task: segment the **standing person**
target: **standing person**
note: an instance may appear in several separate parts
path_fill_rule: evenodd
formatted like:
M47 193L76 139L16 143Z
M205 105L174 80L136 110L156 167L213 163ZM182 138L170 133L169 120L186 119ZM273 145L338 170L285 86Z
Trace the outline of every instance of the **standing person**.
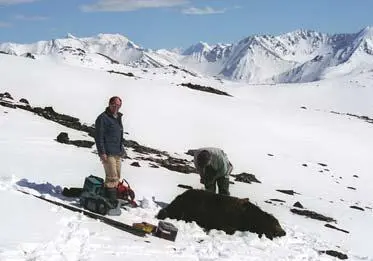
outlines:
M105 111L98 116L95 122L95 140L98 153L104 167L105 173L105 195L110 201L115 202L117 198L117 188L121 174L121 157L125 155L123 134L122 115L119 111L122 104L121 97L115 96L110 98L108 106Z
M201 148L195 151L194 156L194 163L198 173L200 176L200 182L204 185L206 190L211 192L216 193L216 184L219 190L219 194L226 195L230 195L229 190L229 175L232 171L233 167L224 151L222 149L211 147L206 148Z

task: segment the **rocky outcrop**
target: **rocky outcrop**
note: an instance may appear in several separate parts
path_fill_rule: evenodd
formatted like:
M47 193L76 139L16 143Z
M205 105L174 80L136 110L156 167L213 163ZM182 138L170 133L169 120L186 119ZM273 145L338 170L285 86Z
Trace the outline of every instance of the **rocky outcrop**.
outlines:
M57 136L56 141L65 144L71 144L76 146L79 147L91 148L94 144L94 142L85 140L70 140L68 136L68 133L64 132L62 132Z
M199 85L197 84L187 83L183 83L179 85L182 86L195 90L204 91L202 92L207 92L215 94L228 96L232 97L233 96L223 91L221 91L217 89L211 87Z

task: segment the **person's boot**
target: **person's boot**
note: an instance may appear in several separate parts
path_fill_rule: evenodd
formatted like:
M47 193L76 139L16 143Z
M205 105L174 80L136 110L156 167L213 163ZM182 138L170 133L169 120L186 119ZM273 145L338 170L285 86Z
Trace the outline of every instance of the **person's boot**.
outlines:
M109 202L113 207L114 208L117 204L117 188L105 188L105 196L108 200Z
M111 206L111 207L108 211L108 215L111 216L117 216L121 214L121 208L120 210L121 204L120 200L117 199L117 188L106 188L106 197L108 200Z

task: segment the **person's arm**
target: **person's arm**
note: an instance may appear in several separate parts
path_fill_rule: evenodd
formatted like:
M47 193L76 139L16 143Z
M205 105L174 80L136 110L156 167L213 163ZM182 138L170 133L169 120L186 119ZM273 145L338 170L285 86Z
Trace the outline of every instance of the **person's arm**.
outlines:
M99 155L102 160L106 160L107 157L104 145L104 125L103 118L104 117L100 116L96 119L95 126L95 137L96 147Z

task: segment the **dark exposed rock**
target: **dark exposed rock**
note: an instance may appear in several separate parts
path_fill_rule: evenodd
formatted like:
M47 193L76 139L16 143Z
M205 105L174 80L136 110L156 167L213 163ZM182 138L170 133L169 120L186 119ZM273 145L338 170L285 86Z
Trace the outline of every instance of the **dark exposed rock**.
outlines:
M315 211L295 209L294 208L289 210L291 211L291 212L299 215L306 216L310 218L322 221L331 222L336 222L336 220L330 217L325 216L321 214L314 212Z
M307 167L309 166L306 164L302 164L302 166Z
M108 59L109 61L110 59L111 64L118 64L120 63L116 60L108 56L101 53L96 53Z
M303 106L302 105L301 109L307 109L307 107Z
M111 70L107 71L110 73L113 73L118 74L130 77L135 77L135 75L131 72L127 73Z
M285 203L287 202L285 200L277 199L270 199L270 201L278 202Z
M133 162L129 165L136 167L141 167L139 163L140 162Z
M72 144L78 147L91 148L92 148L92 147L95 143L96 142L85 140L70 140L70 144Z
M363 208L356 206L350 206L350 208L357 209L358 210L365 211Z
M330 224L325 224L324 226L329 228L337 230L348 234L349 232L349 231L338 228Z
M151 168L159 168L159 166L151 163L149 164Z
M322 163L317 163L321 166L326 167L327 165L328 164Z
M350 187L347 187L347 188L352 190L356 190L356 188L352 187L348 186Z
M202 92L207 92L215 94L228 96L232 97L233 96L223 91L218 90L211 87L203 86L197 84L187 83L183 83L179 85L182 86L187 87L194 90L204 91Z
M269 153L266 155L273 157L274 155Z
M69 140L68 133L64 132L61 132L57 137L57 139L56 140L61 143L68 144L69 144Z
M23 98L22 97L19 101L20 103L24 103L28 105L29 105L29 103L27 99Z
M28 52L25 54L25 56L26 58L35 59L35 57L32 53Z
M231 174L231 176L235 177L235 181L247 183L251 184L252 182L261 183L255 176L256 175L248 173L242 172L244 173L236 174Z
M179 67L172 64L169 64L169 67L181 70L182 71L195 77L199 76L198 75L187 70Z
M337 251L333 250L328 250L324 251L319 251L320 253L324 253L331 256L336 257L339 259L344 260L344 259L348 259L348 256L347 255Z
M358 178L358 175L353 175L353 177Z
M168 155L168 153L164 151L162 151L148 147L141 145L135 141L131 140L125 140L124 143L125 146L128 147L133 148L135 152L137 152L143 154L155 154L164 155Z
M170 170L188 174L189 173L196 173L195 167L192 167L192 162L185 159L174 158L168 154L168 152L155 149L142 145L132 140L125 140L124 144L126 148L132 148L134 152L139 152L137 153L148 155L148 157L139 157L139 159L151 161L153 164L153 168L161 166ZM0 105L12 108L18 108L32 112L44 118L55 122L67 127L80 131L86 132L89 136L94 137L95 133L95 129L94 126L89 126L80 123L79 119L68 115L58 113L51 107L47 107L43 108L39 107L32 107L27 104L14 104L8 101L0 101ZM82 140L73 141L69 140L68 143L65 139L66 144L71 144L79 146L91 148L94 144L94 142ZM9 97L10 93L6 93L1 96L4 97ZM153 154L154 155L160 158L156 158L152 157Z
M71 144L76 146L79 147L91 148L94 144L94 142L85 140L70 140L67 133L66 132L62 132L57 136L56 140L61 143L66 144Z
M188 189L193 189L193 187L188 185L180 184L179 184L176 186L181 188Z
M275 190L277 191L285 194L292 195L296 194L300 195L300 193L298 193L292 190Z
M302 204L298 201L292 206L303 209L304 208Z
M10 93L6 92L2 94L2 98L11 99L9 100L14 100Z
M157 218L164 219L168 217L174 219L182 220L189 222L195 221L199 225L207 230L214 229L222 230L231 235L236 231L250 231L256 233L260 236L264 235L270 239L277 237L285 236L286 232L281 227L277 219L273 216L263 211L257 206L249 202L249 199L242 199L234 197L216 194L202 190L189 189L182 194L178 196L166 207L159 211Z
M178 172L187 174L192 173L196 173L196 171L194 167L190 166L191 163L188 160L184 159L175 158L170 156L166 156L168 157L165 159L149 157L137 157L136 159L149 161L157 163L162 167L163 167L172 171L176 171Z
M15 104L9 102L3 101L0 100L0 105L6 107L14 109L18 108L17 107Z

